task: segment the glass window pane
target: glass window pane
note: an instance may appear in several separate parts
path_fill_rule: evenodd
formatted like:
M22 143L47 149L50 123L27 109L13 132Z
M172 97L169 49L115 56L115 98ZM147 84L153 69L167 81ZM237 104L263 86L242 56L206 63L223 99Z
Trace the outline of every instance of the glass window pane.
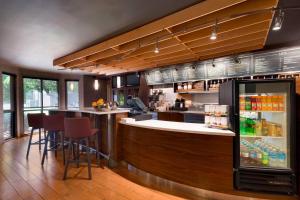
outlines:
M57 81L49 80L43 80L43 107L58 107L58 83Z
M67 81L67 108L79 108L79 85L78 81Z
M11 108L11 93L12 95L11 86L11 79L10 75L4 74L2 75L3 93L3 110L10 110Z
M40 79L24 78L23 81L24 99L24 108L37 107L41 107L41 81Z

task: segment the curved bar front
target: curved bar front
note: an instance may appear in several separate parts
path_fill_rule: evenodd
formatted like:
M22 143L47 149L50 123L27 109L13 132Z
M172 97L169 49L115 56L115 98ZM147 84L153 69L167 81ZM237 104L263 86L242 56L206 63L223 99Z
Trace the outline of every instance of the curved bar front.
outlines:
M144 121L127 123L121 123L119 130L121 134L121 159L137 168L163 178L180 183L208 190L229 193L233 191L233 139L234 133L226 130L210 129L206 128L203 124L195 124L180 122L170 122L159 120L148 120Z

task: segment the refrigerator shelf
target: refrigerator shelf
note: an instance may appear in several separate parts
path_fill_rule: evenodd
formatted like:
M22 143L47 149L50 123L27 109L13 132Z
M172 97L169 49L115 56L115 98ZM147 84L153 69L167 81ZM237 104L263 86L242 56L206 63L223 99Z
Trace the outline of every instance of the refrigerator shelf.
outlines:
M280 136L260 136L246 135L240 135L240 137L245 138L264 138L279 139L284 139L284 137Z
M266 111L268 110L262 111L248 110L240 110L240 113L250 113L248 112L252 113L250 112L259 113L285 113L285 111Z

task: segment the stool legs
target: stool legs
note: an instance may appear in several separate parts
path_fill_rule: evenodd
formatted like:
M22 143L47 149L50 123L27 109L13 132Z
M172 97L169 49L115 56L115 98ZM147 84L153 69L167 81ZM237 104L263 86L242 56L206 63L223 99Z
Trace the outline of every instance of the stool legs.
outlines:
M63 180L66 180L67 176L67 173L69 165L71 162L76 164L77 167L79 167L80 157L80 153L79 148L80 144L80 140L76 140L76 146L74 146L74 140L70 139L69 140L68 149L67 158L64 171ZM85 139L86 145L81 147L86 149L87 162L88 166L88 179L92 180L91 165L90 150L89 146L89 142L88 138ZM71 160L71 156L73 153L73 160ZM74 149L75 151L75 156L74 153ZM76 151L75 149L76 147Z
M39 129L39 152L41 149L41 129Z
M30 148L31 146L33 133L34 129L32 127L29 140L28 145L26 156L26 159L28 159Z
M46 135L45 141L43 154L42 158L41 165L44 165L45 157L47 153L48 143L50 134L49 131Z
M90 181L92 179L91 170L91 166L90 151L89 144L89 140L90 139L86 138L86 151L87 155L88 169L88 174Z

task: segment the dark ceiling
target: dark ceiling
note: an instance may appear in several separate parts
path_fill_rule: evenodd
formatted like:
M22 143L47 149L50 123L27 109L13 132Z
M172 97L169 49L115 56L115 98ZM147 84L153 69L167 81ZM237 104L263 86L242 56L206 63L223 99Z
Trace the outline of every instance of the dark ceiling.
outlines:
M53 70L52 63L53 59L70 53L96 43L100 41L113 36L130 30L199 2L199 0L97 0L8 0L6 1L2 0L0 6L0 65L9 65L48 70Z
M54 58L60 57L80 49L84 48L108 38L130 30L199 2L202 0L108 0L45 0L2 0L0 8L0 65L8 65L47 70L53 70L52 62ZM267 40L267 47L279 46L286 43L293 44L300 40L300 28L298 20L300 19L300 10L286 11L283 27L281 31L277 32L271 31ZM279 4L282 7L300 6L300 0L281 0Z
M300 25L299 27L300 21L299 23L300 17L300 9L298 10L294 10L290 9L285 11L283 24L281 30L279 31L272 31L270 30L266 43L266 48L273 48L280 47L288 45L300 45ZM280 0L278 4L278 8L298 7L300 8L300 0ZM273 18L273 22L274 20L276 18Z

